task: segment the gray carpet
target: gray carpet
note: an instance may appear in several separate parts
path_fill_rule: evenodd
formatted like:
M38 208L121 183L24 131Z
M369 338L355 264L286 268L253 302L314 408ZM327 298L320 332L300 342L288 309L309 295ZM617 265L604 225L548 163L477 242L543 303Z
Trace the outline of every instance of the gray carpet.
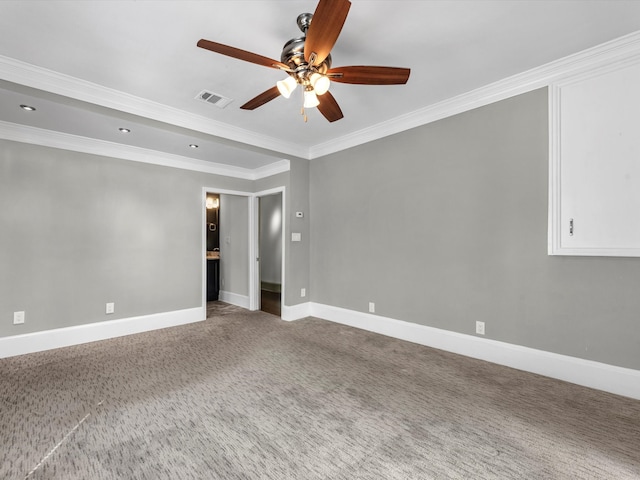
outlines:
M404 479L640 479L640 402L459 356L316 319L286 323L271 315L218 303L209 307L210 318L205 322L62 349L0 360L0 479Z

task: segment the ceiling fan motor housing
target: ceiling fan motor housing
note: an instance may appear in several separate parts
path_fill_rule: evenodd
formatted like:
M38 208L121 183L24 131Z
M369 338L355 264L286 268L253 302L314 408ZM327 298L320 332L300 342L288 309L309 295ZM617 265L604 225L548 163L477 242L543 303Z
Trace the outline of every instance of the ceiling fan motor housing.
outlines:
M294 38L288 41L284 46L281 55L281 62L287 65L292 70L288 73L299 83L303 85L308 85L311 74L316 73L325 74L331 67L331 54L327 55L324 61L318 65L314 66L310 65L305 59L304 50L306 35L305 36ZM298 16L297 23L301 31L305 34L309 27L313 15L309 13L304 13Z

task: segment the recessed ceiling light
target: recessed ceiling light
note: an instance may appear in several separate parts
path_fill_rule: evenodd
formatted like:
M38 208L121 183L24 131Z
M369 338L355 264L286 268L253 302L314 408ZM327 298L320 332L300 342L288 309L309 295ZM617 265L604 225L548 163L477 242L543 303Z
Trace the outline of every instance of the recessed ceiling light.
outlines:
M20 107L21 108L24 110L29 111L35 111L36 109L36 108L25 104L21 104Z
M120 127L119 130L121 133L130 133L131 131L130 129L122 127Z
M189 147L193 149L195 149L199 147L198 145L194 144L190 144Z

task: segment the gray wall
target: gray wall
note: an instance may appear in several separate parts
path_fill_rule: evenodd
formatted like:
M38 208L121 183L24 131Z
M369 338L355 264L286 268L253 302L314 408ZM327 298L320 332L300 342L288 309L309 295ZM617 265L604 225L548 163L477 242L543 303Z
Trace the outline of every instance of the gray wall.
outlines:
M0 337L102 321L197 307L202 304L202 188L212 184L231 190L251 191L254 182L0 140ZM26 311L25 325L13 325L13 311ZM115 315L105 315L105 302L115 302Z
M547 251L548 165L547 89L541 89L310 162L311 246L311 301L366 312L369 301L375 302L378 315L473 335L476 320L485 321L487 338L640 370L640 294L640 258L549 257Z
M245 296L249 296L249 259L248 255L249 247L249 197L236 195L222 194L220 198L220 276L221 290Z
M260 268L260 281L275 284L282 284L282 193L277 194L267 195L259 198L259 246Z
M311 243L310 222L311 215L310 208L310 195L309 188L310 162L306 160L291 160L290 187L287 193L287 225L285 233L287 248L285 252L285 263L286 267L285 280L286 286L285 305L294 305L309 301L310 289L310 247ZM291 242L291 232L301 233L301 242ZM300 288L306 288L307 292L306 299L300 296ZM304 218L295 218L295 212L300 211L304 213Z

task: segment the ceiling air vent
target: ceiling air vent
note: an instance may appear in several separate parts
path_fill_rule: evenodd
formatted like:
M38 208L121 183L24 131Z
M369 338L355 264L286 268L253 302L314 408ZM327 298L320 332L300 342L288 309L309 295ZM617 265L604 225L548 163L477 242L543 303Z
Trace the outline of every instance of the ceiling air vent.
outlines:
M197 95L196 99L206 102L210 104L214 105L219 108L223 108L227 106L233 100L223 96L209 91L203 90Z

